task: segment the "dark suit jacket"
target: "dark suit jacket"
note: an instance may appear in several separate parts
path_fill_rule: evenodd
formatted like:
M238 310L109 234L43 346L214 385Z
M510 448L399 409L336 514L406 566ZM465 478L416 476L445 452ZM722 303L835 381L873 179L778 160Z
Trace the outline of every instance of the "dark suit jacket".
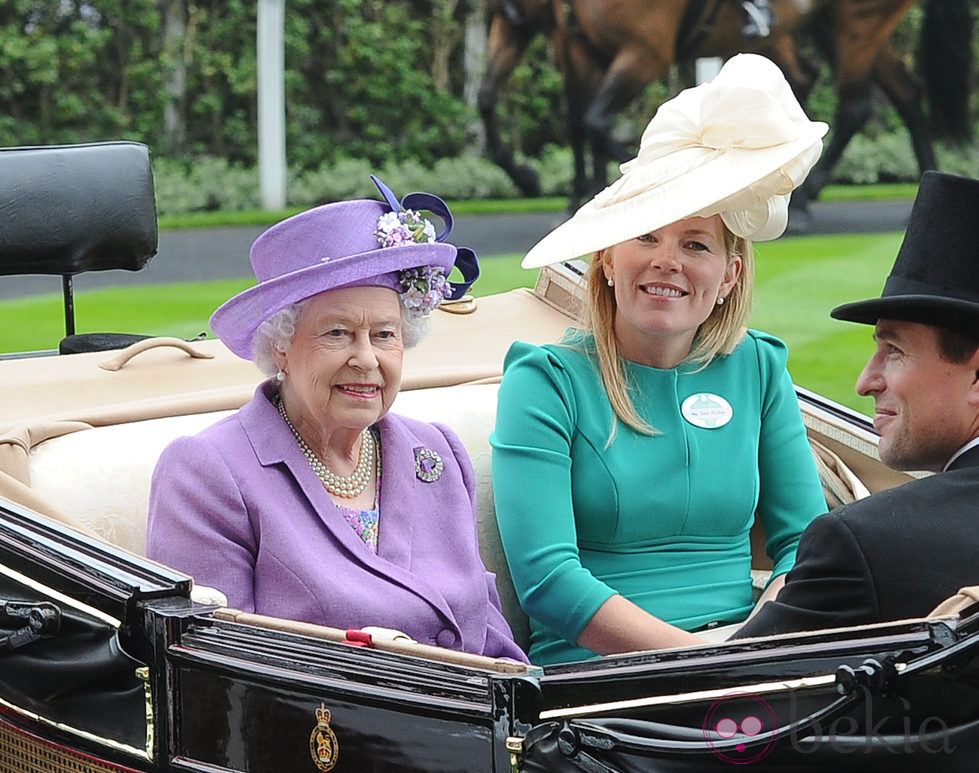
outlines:
M735 634L735 638L874 623L924 616L963 586L979 584L979 448L973 448L956 460L948 471L899 486L839 508L814 520L800 538L795 566L786 576L786 584L775 600L767 603Z

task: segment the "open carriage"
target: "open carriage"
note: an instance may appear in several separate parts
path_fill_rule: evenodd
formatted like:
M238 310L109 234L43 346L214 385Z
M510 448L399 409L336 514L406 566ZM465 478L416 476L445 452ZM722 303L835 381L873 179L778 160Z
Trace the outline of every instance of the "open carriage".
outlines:
M238 612L185 575L142 557L150 473L163 446L176 436L195 432L248 401L261 374L213 340L145 339L121 349L0 359L0 773L35 771L628 771L686 771L746 763L763 770L971 770L979 748L979 607L967 597L933 618L611 657L544 668L470 655L358 631L346 631ZM481 551L497 580L505 612L519 641L526 643L527 627L513 592L495 526L488 445L503 354L512 340L553 341L575 319L581 276L569 265L543 271L536 287L462 303L436 313L431 337L406 354L404 386L392 411L450 424L468 449L477 470ZM0 152L3 169L20 169L28 187L45 187L43 170L58 169L57 183L42 191L47 208L24 208L0 245L0 273L54 273L69 276L85 269L139 268L155 251L156 224L148 154L140 145L118 144ZM880 464L869 420L801 389L797 391L830 506L908 480ZM86 216L94 206L137 214L122 221ZM90 190L93 172L106 183L96 203L76 191ZM68 345L83 350L92 342L76 335Z

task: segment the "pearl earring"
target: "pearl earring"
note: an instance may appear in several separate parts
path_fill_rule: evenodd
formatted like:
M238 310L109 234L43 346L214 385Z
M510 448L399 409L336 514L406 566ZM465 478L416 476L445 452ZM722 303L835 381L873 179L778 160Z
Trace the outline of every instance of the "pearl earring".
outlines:
M607 284L610 288L614 286L614 281L612 277L607 277Z
M278 370L275 377L278 382L284 382L285 378L285 374L282 370Z
M724 296L719 296L716 302L718 306L720 306L724 304L725 300Z

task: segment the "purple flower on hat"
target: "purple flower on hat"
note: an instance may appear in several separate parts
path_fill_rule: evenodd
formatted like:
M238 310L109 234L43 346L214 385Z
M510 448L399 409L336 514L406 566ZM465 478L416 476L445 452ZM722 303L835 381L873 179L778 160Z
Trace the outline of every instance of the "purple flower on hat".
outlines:
M380 216L374 233L381 247L394 247L412 243L431 243L436 241L436 231L434 225L412 208L398 211L392 211Z
M406 309L415 317L426 316L439 306L444 299L452 296L452 289L442 269L434 265L399 271L398 275L402 294L402 301ZM396 247L414 243L435 243L439 237L433 224L414 209L400 207L380 216L374 233L381 247Z
M434 194L417 192L408 194L400 201L391 189L375 176L370 176L392 211L379 216L374 233L381 247L445 242L452 229L453 219L447 204ZM415 317L425 316L438 307L444 299L457 299L462 297L479 275L478 259L470 248L458 247L454 267L462 274L464 281L460 283L449 282L447 275L452 269L434 265L425 266L398 271L398 277L403 305ZM442 219L443 228L438 232L431 221L419 214L419 209L428 212Z
M403 290L402 300L406 309L415 316L423 316L428 314L440 305L443 299L450 297L452 289L448 281L440 268L431 266L409 269L399 272L400 284Z

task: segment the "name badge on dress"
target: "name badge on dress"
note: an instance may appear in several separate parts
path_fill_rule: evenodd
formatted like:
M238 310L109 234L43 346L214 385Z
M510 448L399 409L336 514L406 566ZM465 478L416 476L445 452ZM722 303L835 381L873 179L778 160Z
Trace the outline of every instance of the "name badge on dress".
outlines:
M733 416L733 409L729 402L719 395L708 393L696 393L686 398L681 405L681 413L685 420L695 426L707 429L715 429L726 425Z

